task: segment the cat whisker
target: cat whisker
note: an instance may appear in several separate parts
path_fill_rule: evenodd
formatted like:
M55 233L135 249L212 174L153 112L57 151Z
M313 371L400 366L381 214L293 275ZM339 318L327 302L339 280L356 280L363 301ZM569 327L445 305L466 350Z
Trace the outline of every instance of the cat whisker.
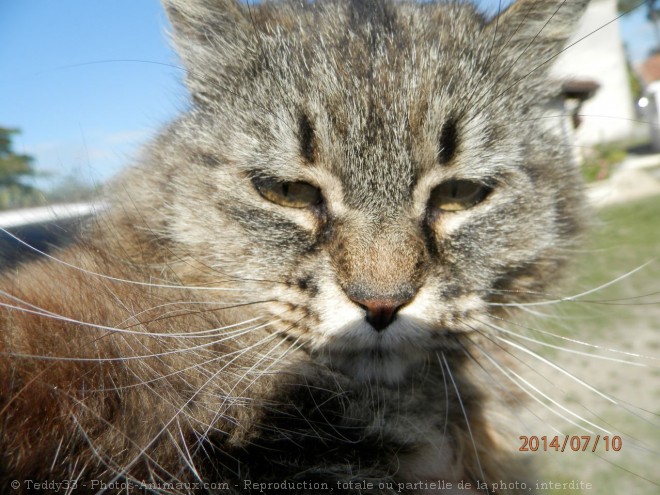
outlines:
M472 445L478 469L482 480L486 480L486 478L480 459L478 451L470 423L470 419L467 414L460 392L444 352L439 353L441 354L435 354L441 367L443 365L452 384L452 388L454 389L459 405L462 411L467 429Z
M53 455L53 459L50 466L50 467L51 472L54 468L54 467L57 462L64 440L64 438L61 438L56 449L54 454Z
M0 226L0 232L10 237L21 244L42 256L55 262L80 272L96 277L114 282L118 282L140 286L156 288L184 290L197 291L243 292L250 292L253 290L234 288L178 285L168 284L157 284L150 282L144 282L116 277L107 275L80 267L74 265L42 251L26 242Z
M61 321L79 326L102 330L112 333L142 336L146 337L157 338L185 339L204 338L215 335L220 335L223 330L235 327L260 318L261 317L257 317L238 323L216 328L194 332L184 332L180 333L176 332L151 332L135 330L131 330L128 328L122 328L106 326L83 321L56 314L42 309L34 310L19 306L0 302L0 306L25 313ZM142 325L147 324L143 322Z
M583 425L566 416L556 409L553 409L550 405L539 398L542 397L559 408L575 418L594 427L595 429L607 432L609 435L609 432L590 422L559 403L543 392L511 369L505 369L482 348L475 344L475 346L491 364L495 367L520 390L533 400L553 414L576 427L589 433L594 434L594 432ZM557 433L564 434L561 430L550 424L548 426ZM488 336L484 336L489 340ZM532 391L536 392L537 396Z
M647 125L654 127L658 127L659 124L648 120L635 119L609 115L601 115L580 113L576 114L570 113L558 113L556 114L546 115L530 118L516 119L509 122L499 124L495 127L500 128L514 126L521 124L521 123L534 122L557 119L558 120L575 117L581 117L603 119L612 119L622 121L632 122ZM574 143L565 143L564 146L588 149L592 149L592 146L582 145L578 145Z
M532 397L544 407L556 415L567 421L572 421L562 415L532 394L524 385L514 380L508 373L506 367L502 362L497 360L493 354L489 352L475 340L471 340L469 345L474 347L488 359L492 365L496 366L496 371L502 374L526 395ZM544 423L545 422L530 405L522 401L507 388L503 385L501 381L493 377L490 371L485 368L484 364L478 359L461 343L464 352L488 377L492 384L511 400L522 406L527 411L538 420ZM474 330L500 349L511 356L520 361L517 357L475 328ZM516 415L521 424L525 424L526 420L516 413ZM553 431L560 433L559 429L550 424L549 426Z
M129 480L137 486L143 485L143 482L130 476L128 468L125 468L114 462L112 455L105 455L99 450L90 436L81 423L76 415L72 413L71 418L81 435L85 440L90 449L92 456L117 475L106 485L112 485L122 478ZM96 413L93 409L88 407L83 401L78 400L74 397L70 397L80 408L92 414L103 424L121 437L132 446L139 449L139 445L118 427ZM151 463L157 466L166 473L171 476L159 463L145 452L141 452L140 457L144 457ZM104 489L100 488L96 494L104 493Z
M449 385L447 379L447 375L445 372L445 367L439 366L441 371L443 380L445 399L445 419L443 424L442 441L441 448L444 448L446 441L447 437L447 433L449 421Z
M111 483L115 482L131 470L130 469L139 461L142 456L148 456L147 452L170 427L191 403L197 396L201 394L202 390L212 382L213 380L222 370L219 370L205 381L190 398L187 399L175 412L156 433L148 443L144 447L140 447L138 452L134 455L132 459L126 462L122 468L122 472L118 474L112 479Z
M265 425L261 426L267 431L270 431L285 435L291 433L287 437L288 441L297 444L295 438L303 437L324 439L324 441L333 440L340 441L344 443L358 443L358 440L352 440L339 431L331 421L313 421L301 414L299 415L290 413L290 418L304 421L309 427L310 431L305 433L293 429L289 430L278 427L272 427ZM301 349L304 344L298 342L302 339L298 337L287 350L272 363L260 373L266 374L269 369L280 361L286 358L287 354ZM335 435L328 437L327 432L323 437L315 425L329 426ZM247 390L259 378L258 376L246 386L244 390ZM271 406L277 410L281 404L275 403ZM248 376L246 372L244 376ZM280 415L283 412L279 411Z
M495 27L493 30L492 40L488 49L488 54L486 57L486 67L473 87L481 89L481 88L488 87L482 83L488 76L492 68L493 55L493 51L497 38L498 33L500 16L502 12L502 3L501 0L498 3L496 14L494 18ZM483 89L485 90L472 92L458 113L459 119L463 117L468 110L473 107L482 102L483 99L488 96L488 89ZM522 23L516 29L511 35L511 37L515 36ZM498 51L496 58L500 56L505 45Z
M563 4L563 2L523 49L518 51L517 57L506 67L500 70L500 74L495 81L496 86L509 76L514 68L527 51L542 32L547 25L555 16ZM468 125L489 106L498 98L490 101L480 108L479 106L490 98L492 90L487 85L480 93L478 98L471 98L470 104L464 107L463 114L469 107L474 107L478 109L474 116L467 120ZM528 18L532 8L531 4L516 28L511 34L508 40L503 43L498 53L498 57L501 55L523 25L525 20ZM493 38L493 42L496 40L500 17L502 13L500 1L495 19L494 17L495 26ZM475 87L482 88L482 84L476 84ZM490 60L490 52L487 60ZM486 76L483 74L482 79ZM468 126L468 130L472 129Z
M656 261L655 259L646 262L639 266L607 282L589 290L570 296L550 300L533 302L517 303L487 303L492 306L500 306L504 307L511 306L515 307L526 306L537 306L561 303L564 302L574 302L609 303L609 301L586 301L580 300L585 296L592 294L617 283L629 277L645 268Z
M628 306L636 306L659 305L660 301L625 302L628 301L636 301L660 294L660 290L637 295L605 299L576 299L577 296L560 296L553 294L524 290L486 289L479 290L479 292L485 292L492 295L507 295L514 294L522 296L540 296L554 298L551 300L545 300L540 304L524 302L499 303L491 301L486 301L486 305L499 307L506 306L513 307L541 317L556 317L558 316L545 313L532 311L526 306L533 306L568 302L583 305Z
M270 347L266 353L256 361L248 371L243 373L243 377L245 377L258 366L272 353L281 345L287 341L282 339L274 346ZM218 408L214 413L212 420L208 422L208 426L202 435L202 439L198 443L197 451L203 443L203 439L207 438L214 424L216 424L222 409ZM250 349L241 349L237 356L228 362L208 379L196 393L199 394L205 386L231 363ZM279 361L276 360L264 370L260 370L260 372L247 386L243 386L242 390L239 394L244 394L260 375L265 374L269 368ZM227 398L236 396L235 392L239 384L243 384L243 378L239 378L234 385L225 396L225 400L222 404L223 408ZM253 348L262 343L273 338L278 337L280 332L271 334L255 345L251 346ZM226 353L223 358L228 355Z
M562 315L555 313L547 313L534 309L528 308L524 306L516 308L523 312L538 318L547 319L552 319L563 320L568 319L572 320L584 318L585 317L570 317Z
M579 355L591 358L596 359L625 364L632 366L643 367L645 368L650 366L646 364L605 356L595 354L555 345L523 335L482 320L476 320L500 332L508 334L520 339L537 344L541 346L550 348L573 354ZM599 346L592 346L597 348Z
M60 316L55 313L47 310L38 306L32 304L7 292L0 290L0 295L34 310L40 315L45 316ZM12 309L19 310L19 311L23 309L23 307L19 306L6 305L5 307Z
M608 299L585 299L574 296L553 300L540 302L496 303L487 303L492 306L509 306L521 309L525 306L534 306L554 304L568 302L583 305L595 305L618 306L654 306L660 304L660 301L625 302L622 301L634 301L656 295L660 294L660 290L648 293L632 296Z
M459 341L463 351L468 358L487 376L490 381L491 385L498 389L500 394L507 396L509 400L514 402L525 409L530 414L543 423L546 423L533 408L519 398L499 380L495 378L491 372L485 367L483 362L476 358L465 345L464 343ZM478 342L471 340L469 345L476 348L491 360L497 361L494 356L481 346ZM529 391L525 389L522 385L517 383L501 369L503 366L501 362L497 363L501 366L496 370L503 374L519 389L527 395L531 395ZM519 423L523 425L527 426L527 419L523 417L514 409L513 411ZM551 429L560 434L559 430L550 425ZM508 352L499 345L497 346L505 352ZM473 329L478 333L478 329Z
M247 370L243 372L243 378L247 378L247 376L253 373L255 376L243 389L242 393L243 393L254 384L257 379L266 374L269 369L280 361L283 358L276 359L266 368L256 373L254 373L256 369L258 369L259 365L263 362L283 344L288 343L286 339L280 339L280 341L274 346L268 349L268 351L252 364ZM295 322L288 328L277 332L271 335L271 337L277 337L285 333L290 328L303 319L303 318ZM243 384L244 380L240 378L236 385ZM294 341L294 344L298 342L299 338Z
M576 344L600 350L624 355L637 358L655 361L659 361L660 358L652 356L601 346L591 343L567 337L562 335L547 331L527 326L515 321L505 319L495 315L489 315L491 318L499 320L533 332L538 333ZM612 359L615 361L639 366L650 367L649 365L642 364L629 361ZM581 353L585 356L604 359L605 357L587 353ZM544 343L533 339L533 341L543 345ZM560 350L564 350L566 348L559 348Z
M621 405L617 401L608 395L601 392L597 389L577 377L554 363L525 347L514 342L499 336L493 335L494 338L522 352L531 356L561 373L590 391L596 394L605 400L617 406ZM493 328L498 329L494 325Z
M141 355L127 355L119 357L109 358L103 358L97 357L91 358L59 356L45 356L33 354L11 353L12 357L20 358L35 359L47 361L91 362L120 362L158 358L178 354L184 354L211 347L229 340L234 340L271 324L269 321L268 323L254 327L243 328L232 332L228 335L223 335L221 339L216 339L206 343L200 344L190 347L177 348L174 350L157 353L152 353Z
M183 462L182 470L187 468L193 475L194 479L202 483L203 479L196 466L195 467L194 456L190 451L179 421L177 418L176 425L178 436L178 441L171 432L168 432L168 436L170 437L170 441L175 447L179 453L179 455Z
M322 406L325 404L319 404L316 400L314 396L311 396L316 407L316 410L320 413L322 421L317 421L313 422L302 415L301 416L305 422L316 435L310 434L316 438L323 438L314 425L320 423L323 426L329 427L333 433L329 438L332 440L339 441L345 444L357 444L358 440L349 438L341 431L338 428L324 413ZM329 434L325 433L325 438L327 438Z
M216 308L207 309L196 311L185 310L185 312L179 312L173 311L160 314L159 316L149 320L141 321L128 325L123 326L123 328L132 328L136 326L146 326L152 323L183 316L200 315L234 309L275 302L278 299L263 299L265 300L252 301L226 305ZM211 301L201 301L197 302L193 302L181 303L183 302L169 303L168 305L176 306L182 304L191 305L217 305L222 303ZM205 333L212 333L218 329L216 329L194 332L189 332L180 335L186 338L185 335L190 335L199 336ZM132 315L130 319L135 319L141 314L153 311L156 307L141 311L139 314ZM121 323L127 323L126 319ZM160 307L166 306L162 304Z

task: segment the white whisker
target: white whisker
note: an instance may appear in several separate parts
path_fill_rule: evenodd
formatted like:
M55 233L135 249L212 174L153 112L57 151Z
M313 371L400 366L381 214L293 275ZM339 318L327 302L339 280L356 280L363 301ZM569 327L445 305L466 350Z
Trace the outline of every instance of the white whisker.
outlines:
M156 284L149 282L144 282L125 279L111 276L85 269L74 265L63 260L57 258L32 246L2 227L0 227L0 231L31 250L44 257L62 265L80 272L114 282L118 282L140 286L158 288L197 291L243 292L255 292L252 290L233 288L211 287L197 287L180 285L164 284Z
M483 321L480 322L500 332L508 334L520 339L527 341L546 347L554 349L595 359L599 359L607 361L620 363L632 366L643 367L650 367L649 365L610 357L576 350L565 347L555 345L532 338L506 329L489 322ZM547 332L538 331L545 334ZM597 348L599 346L591 346Z
M595 388L547 359L516 343L493 334L494 338L531 356L565 375L585 388L593 392L607 401L617 406L620 404L611 397L601 392Z
M260 317L256 317L243 322L213 329L194 332L174 333L151 332L135 330L131 330L124 328L111 327L78 320L53 313L42 309L32 310L18 306L0 302L0 307L4 307L10 309L49 318L84 327L107 331L111 333L115 333L131 335L136 335L155 338L174 338L178 339L197 338L208 338L210 335L217 334L225 329L232 328L253 321L260 319ZM145 325L145 323L140 324Z
M545 394L512 370L506 370L500 365L484 350L480 346L476 346L487 359L506 377L520 390L533 400L552 413L567 422L589 433L594 433L582 425L563 415L558 410L554 409L535 395L531 393L530 389L536 393L572 416L588 424L591 424L580 416L574 413ZM553 425L548 425L553 431L560 434L565 434ZM601 429L596 425L592 425L597 429Z
M538 333L569 342L587 347L589 347L603 351L626 355L631 357L655 361L660 360L660 358L643 354L612 348L602 346L576 339L571 338L551 332L527 326L517 322L508 320L491 314L490 317L522 328L533 332ZM596 357L594 354L587 353L588 356ZM629 361L623 361L627 363L635 364Z
M501 306L505 307L509 306L518 307L525 306L525 307L555 304L565 302L586 302L584 301L578 301L585 296L592 294L617 283L640 271L656 261L655 259L646 262L634 269L627 272L620 276L601 285L586 291L570 296L544 301L517 303L489 303L489 305L496 306ZM587 301L590 302L611 302L609 301Z
M482 480L486 479L480 459L471 426L470 425L470 420L465 409L458 387L454 379L453 374L446 359L444 352L439 355L435 353L438 360L442 359L441 365L444 365L454 390L464 417L467 429L472 445L478 470L479 470Z

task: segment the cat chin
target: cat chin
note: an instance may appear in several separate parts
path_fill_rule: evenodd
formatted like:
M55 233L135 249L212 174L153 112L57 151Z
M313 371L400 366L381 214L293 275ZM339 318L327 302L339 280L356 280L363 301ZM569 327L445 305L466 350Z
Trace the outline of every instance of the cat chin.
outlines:
M421 351L406 353L367 351L362 352L348 351L344 352L325 350L314 355L316 359L330 368L341 373L354 380L361 382L377 383L387 386L396 386L403 382L413 369L417 369L427 359L427 353Z
M441 331L427 322L401 315L386 329L377 331L362 318L354 319L340 327L336 327L321 334L311 350L312 357L317 361L339 372L356 381L378 383L388 386L399 385L413 372L423 366L434 356L434 351L447 348L454 339L449 339L447 330Z

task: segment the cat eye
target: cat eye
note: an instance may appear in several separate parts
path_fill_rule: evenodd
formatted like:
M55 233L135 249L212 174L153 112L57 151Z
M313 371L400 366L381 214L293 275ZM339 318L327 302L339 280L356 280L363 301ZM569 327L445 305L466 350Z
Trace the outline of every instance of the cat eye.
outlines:
M431 194L430 203L431 208L449 212L462 211L470 208L483 201L491 191L491 188L478 183L466 180L452 180L441 184L434 189Z
M316 187L305 182L282 182L271 180L254 180L255 186L261 195L266 199L281 206L293 208L304 208L317 205L321 202L322 198L321 191Z

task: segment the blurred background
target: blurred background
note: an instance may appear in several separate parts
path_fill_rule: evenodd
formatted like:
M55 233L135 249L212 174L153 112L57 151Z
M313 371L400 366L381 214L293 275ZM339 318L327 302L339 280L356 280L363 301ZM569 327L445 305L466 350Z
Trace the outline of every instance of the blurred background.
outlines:
M574 139L574 155L588 184L587 191L593 210L592 233L575 268L574 280L548 312L544 306L527 310L541 318L530 326L532 337L517 337L562 368L594 386L600 396L548 365L538 376L563 382L555 396L568 400L563 406L624 437L624 451L600 456L538 456L543 476L566 482L576 477L593 483L592 490L546 490L542 493L658 494L660 383L657 363L660 346L659 263L660 165L660 0L593 0L579 28L553 67L552 76L561 82L562 89L548 109L550 127ZM38 0L22 1L0 0L0 229L0 269L10 267L35 252L21 244L16 237L42 250L67 242L80 220L94 213L96 190L132 161L140 146L188 104L178 60L167 41L168 22L158 0ZM585 423L541 410L533 413L538 425L519 434L541 435L556 432L584 434ZM492 14L512 3L507 0L476 1L485 12ZM532 369L542 369L541 361L519 356Z

